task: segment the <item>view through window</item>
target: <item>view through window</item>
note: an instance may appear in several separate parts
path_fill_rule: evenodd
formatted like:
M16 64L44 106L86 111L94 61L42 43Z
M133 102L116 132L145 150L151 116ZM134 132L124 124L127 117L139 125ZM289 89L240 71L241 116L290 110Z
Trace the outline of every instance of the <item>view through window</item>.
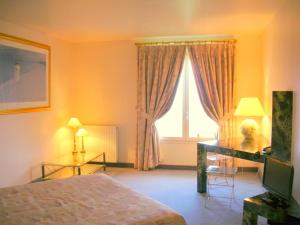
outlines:
M176 92L175 98L170 110L166 113L163 117L156 121L156 126L158 130L160 138L165 139L189 140L205 138L206 139L211 139L216 137L218 129L218 125L211 119L207 115L204 110L200 100L198 96L197 89L191 63L188 55L186 55L183 67L178 86Z

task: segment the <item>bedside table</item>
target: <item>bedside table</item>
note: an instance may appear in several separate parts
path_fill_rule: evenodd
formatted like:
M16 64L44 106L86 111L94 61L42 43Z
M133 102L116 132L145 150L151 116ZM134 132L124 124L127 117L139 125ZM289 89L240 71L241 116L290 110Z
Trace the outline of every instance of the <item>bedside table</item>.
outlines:
M70 176L86 174L91 174L99 171L102 167L105 172L106 168L105 153L90 152L82 153L78 152L70 155L45 162L42 162L41 166L42 172L42 180L54 179L65 178Z

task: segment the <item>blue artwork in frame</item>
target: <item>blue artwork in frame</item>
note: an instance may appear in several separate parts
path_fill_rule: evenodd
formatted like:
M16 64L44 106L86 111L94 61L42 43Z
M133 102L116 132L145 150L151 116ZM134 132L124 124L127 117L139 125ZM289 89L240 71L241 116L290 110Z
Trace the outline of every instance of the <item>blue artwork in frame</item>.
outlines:
M50 47L46 45L19 38L3 34L0 33L0 114L6 114L24 112L29 112L50 108Z

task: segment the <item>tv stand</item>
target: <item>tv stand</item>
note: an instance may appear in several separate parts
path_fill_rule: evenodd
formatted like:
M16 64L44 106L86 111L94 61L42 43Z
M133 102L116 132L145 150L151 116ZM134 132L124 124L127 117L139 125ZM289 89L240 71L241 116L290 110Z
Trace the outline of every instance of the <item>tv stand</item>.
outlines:
M287 204L281 201L277 202L267 197L270 195L266 193L249 198L244 199L243 220L243 225L257 225L257 217L260 216L267 218L269 224L284 225L300 225L300 207L297 202L293 199ZM267 202L270 201L271 203Z
M287 208L289 205L289 203L283 199L278 197L275 195L269 192L265 192L265 193L261 195L261 199L267 204L274 207L278 207Z

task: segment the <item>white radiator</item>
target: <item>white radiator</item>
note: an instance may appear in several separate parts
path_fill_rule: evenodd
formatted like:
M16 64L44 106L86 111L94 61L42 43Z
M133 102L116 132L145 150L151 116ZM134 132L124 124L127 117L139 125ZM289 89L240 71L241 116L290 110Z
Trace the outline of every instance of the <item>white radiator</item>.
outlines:
M84 126L84 127L87 131L87 135L84 139L84 143L86 151L97 152L105 152L107 162L117 162L118 160L118 130L116 126Z

